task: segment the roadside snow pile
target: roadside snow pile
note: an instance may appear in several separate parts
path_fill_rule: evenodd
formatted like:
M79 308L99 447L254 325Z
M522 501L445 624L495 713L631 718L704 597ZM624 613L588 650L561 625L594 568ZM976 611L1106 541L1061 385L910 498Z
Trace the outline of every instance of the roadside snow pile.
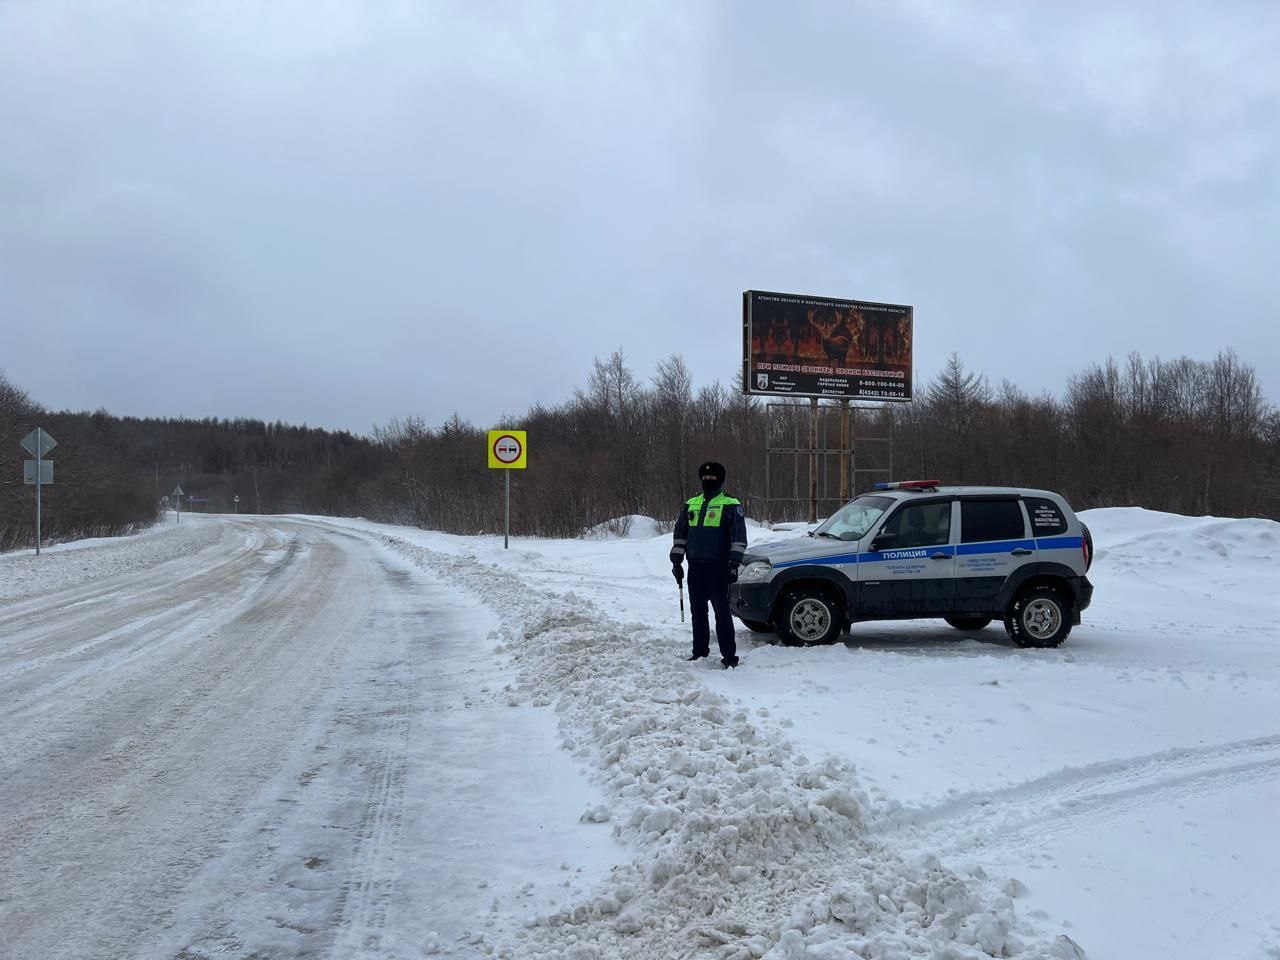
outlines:
M663 535L670 535L672 523L663 524L651 518L639 514L613 518L588 529L583 535L583 539L596 540L620 539L643 540Z
M593 770L611 804L583 811L584 822L612 822L614 833L637 853L591 897L512 934L496 918L462 938L459 952L503 957L602 960L606 958L714 957L720 960L772 960L934 957L960 960L1000 957L1073 959L1084 956L1065 936L1050 944L1037 942L1016 916L1012 900L979 870L962 877L929 856L904 860L869 837L863 823L867 800L852 768L832 760L811 762L788 743L765 737L744 712L707 688L669 642L642 625L618 623L580 596L539 593L500 569L466 556L453 557L387 537L387 546L483 600L503 621L494 638L519 669L519 682L504 692L512 704L555 705L564 748Z
M1275 566L1280 557L1280 522L1256 518L1241 519L1193 518L1135 508L1103 508L1083 512L1082 517L1093 533L1096 546L1095 563L1089 575L1104 597L1109 577L1122 578L1125 595L1131 603L1138 599L1150 609L1181 607L1190 596L1204 601L1195 614L1170 627L1181 631L1236 630L1254 634L1261 630L1270 633L1280 612L1280 596L1275 589ZM1088 614L1091 623L1105 624L1104 602L1097 599Z
M43 550L40 556L27 552L0 555L0 600L7 601L158 565L205 548L226 534L225 528L218 524L189 522L162 525L132 536L84 540Z
M1261 518L1225 519L1210 517L1193 518L1137 508L1103 508L1087 511L1081 516L1091 529L1099 546L1098 557L1114 552L1146 559L1216 554L1220 558L1262 563L1274 561L1280 554L1280 522Z

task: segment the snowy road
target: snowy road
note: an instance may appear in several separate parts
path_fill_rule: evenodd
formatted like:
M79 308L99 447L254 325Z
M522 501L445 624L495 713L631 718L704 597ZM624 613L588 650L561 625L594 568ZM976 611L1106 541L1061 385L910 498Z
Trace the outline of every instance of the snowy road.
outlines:
M1095 606L1061 649L1017 650L996 626L966 636L934 622L862 624L832 647L792 649L740 631L741 670L684 663L689 637L668 572L669 535L642 517L631 537L561 541L454 536L352 520L196 517L134 537L0 557L0 957L156 960L463 957L723 960L924 956L1058 960L1226 956L1265 960L1280 956L1275 808L1280 801L1280 596L1273 590L1280 526L1271 521L1186 518L1129 509L1089 513L1098 546Z
M465 657L483 649L490 620L362 536L303 521L194 523L170 533L185 549L156 551L158 562L86 580L76 570L83 553L51 554L52 593L30 579L27 594L0 606L0 954L9 958L402 955L400 939L421 925L400 914L428 903L453 906L444 919L476 916L488 902L477 885L460 891L446 870L457 824L491 815L506 800L501 791L466 797L485 777L483 739L498 736L512 709L486 698L493 671L469 668ZM529 738L552 743L548 722L523 727ZM447 653L451 670L423 672L421 665ZM456 706L470 707L465 730L449 720ZM486 849L478 842L468 855L483 872ZM436 822L451 823L447 838L430 827Z

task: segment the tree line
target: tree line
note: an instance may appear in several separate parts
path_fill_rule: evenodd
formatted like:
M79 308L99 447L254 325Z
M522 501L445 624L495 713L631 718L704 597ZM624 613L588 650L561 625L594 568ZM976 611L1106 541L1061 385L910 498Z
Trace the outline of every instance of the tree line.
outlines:
M1280 411L1265 400L1253 368L1229 350L1211 360L1110 359L1069 377L1062 395L1030 395L1007 381L995 386L955 357L907 403L852 406L846 431L838 407L743 395L736 382L695 387L684 359L673 354L642 380L618 352L593 362L584 385L558 406L535 405L523 417L492 425L529 431L528 470L512 471L512 532L518 535L577 536L602 524L619 530L631 514L670 519L696 487L696 465L718 459L729 468L728 490L743 501L749 516L766 521L806 520L811 485L817 487L823 515L839 503L841 458L854 492L879 479L929 477L949 482L1039 487L1063 492L1075 507L1138 506L1183 514L1280 518ZM255 420L142 419L93 413L50 412L0 375L0 550L30 545L34 536L34 496L22 480L20 439L38 424L57 438L55 483L44 491L44 532L51 541L117 534L155 521L163 498L179 485L207 512L296 513L355 516L463 534L500 533L503 522L502 476L486 466L486 432L456 413L436 427L416 415L393 420L366 436ZM815 432L820 450L814 475L807 450Z

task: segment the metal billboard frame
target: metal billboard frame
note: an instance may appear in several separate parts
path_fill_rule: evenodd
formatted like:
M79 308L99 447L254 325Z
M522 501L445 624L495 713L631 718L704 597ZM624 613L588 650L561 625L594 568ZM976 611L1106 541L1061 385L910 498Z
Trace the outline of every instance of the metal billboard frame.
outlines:
M807 504L808 522L817 523L820 504L829 504L836 508L870 485L870 478L892 480L894 443L893 420L889 417L887 429L876 433L873 424L868 424L862 414L881 415L887 410L886 404L860 405L844 401L833 404L819 404L815 397L806 402L778 400L766 403L765 487L764 494L765 518L775 523L774 504ZM784 469L789 456L791 468L791 495L775 495L773 480L780 460ZM831 460L836 457L837 491L833 496ZM777 435L791 433L791 443L777 443ZM807 470L801 470L802 454L808 458ZM835 412L839 410L839 423L833 427ZM788 413L790 421L778 424ZM864 488L860 481L869 478Z

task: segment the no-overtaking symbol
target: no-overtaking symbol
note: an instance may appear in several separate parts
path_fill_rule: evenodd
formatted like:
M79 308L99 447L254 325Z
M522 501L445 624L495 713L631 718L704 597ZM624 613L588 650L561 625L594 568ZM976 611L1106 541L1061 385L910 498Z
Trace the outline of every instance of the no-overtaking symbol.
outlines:
M501 462L507 464L514 463L519 460L522 450L522 445L516 437L509 435L502 435L496 439L493 445L494 457Z

